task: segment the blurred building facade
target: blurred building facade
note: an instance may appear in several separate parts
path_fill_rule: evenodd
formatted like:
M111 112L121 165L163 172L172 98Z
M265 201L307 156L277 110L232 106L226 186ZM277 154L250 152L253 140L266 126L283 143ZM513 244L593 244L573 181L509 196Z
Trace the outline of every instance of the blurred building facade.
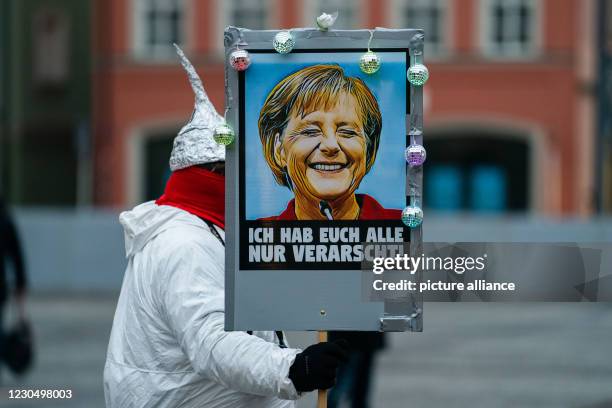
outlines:
M90 28L88 22L91 15L89 1L56 0L52 1L30 0L6 0L0 2L0 193L6 195L13 204L67 206L90 203L93 174L91 170L90 129L91 109Z
M427 210L444 212L525 213L556 215L589 215L600 207L612 206L606 186L612 179L608 157L598 157L604 139L597 136L602 110L598 78L600 55L597 27L602 27L600 8L607 0L182 0L93 0L86 2L31 0L8 2L20 4L21 16L10 25L26 39L33 31L18 22L31 15L27 5L65 4L73 23L70 33L71 55L77 54L89 37L75 28L90 22L91 44L91 81L77 81L73 74L86 71L87 59L68 77L89 89L61 114L73 118L77 112L92 112L91 148L78 140L88 140L87 126L78 128L79 119L72 119L72 158L56 160L73 169L86 171L73 173L74 203L91 201L98 206L125 207L160 195L168 173L167 161L173 138L192 110L193 96L170 43L180 42L196 66L216 107L221 111L224 101L223 29L227 24L257 29L310 26L321 11L340 11L335 28L410 27L426 29L426 61L432 76L425 89L426 137L428 160L426 167L425 203ZM3 153L4 180L9 180L15 203L37 203L25 191L23 167L33 159L21 144L21 155ZM28 140L14 129L9 137L2 136L2 144L16 150L11 140ZM22 97L28 93L21 89L21 105L3 100L2 106L36 106ZM77 19L83 14L70 14L72 9L85 13L90 5L90 18ZM21 123L47 123L21 115ZM93 150L93 169L88 173L88 152ZM56 119L53 109L64 110L58 103L45 112ZM22 88L31 83L22 69ZM16 83L4 73L4 87ZM33 54L32 49L25 49L21 61ZM20 129L13 118L8 126ZM4 28L0 43L7 43ZM8 122L3 118L3 134ZM3 20L10 17L2 10Z
M602 186L597 198L598 210L612 211L612 0L601 0L598 15L598 33L599 67L597 90L599 103L598 114L598 120L597 179L597 183Z

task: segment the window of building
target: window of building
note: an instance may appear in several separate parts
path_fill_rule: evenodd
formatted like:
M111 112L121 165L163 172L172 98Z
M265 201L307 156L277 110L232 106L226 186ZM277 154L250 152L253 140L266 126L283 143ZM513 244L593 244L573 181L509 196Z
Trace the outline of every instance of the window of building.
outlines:
M313 18L311 24L315 24L315 19L323 12L331 14L337 11L338 13L338 17L334 25L334 29L353 29L357 28L358 22L358 18L356 5L360 3L353 0L318 0L316 3L316 10L313 10Z
M415 0L405 1L395 0L396 4L394 15L394 26L401 28L412 28L423 29L425 33L425 47L426 56L438 56L444 52L447 28L447 20L449 0Z
M493 56L508 57L520 57L532 55L536 48L536 29L539 24L537 20L537 0L482 0L483 33L483 45L485 54Z
M11 181L17 185L16 198L20 204L31 205L74 206L77 201L77 185L78 159L74 147L74 135L75 129L67 125L56 125L45 123L29 125L21 136L22 140L19 152L21 156L16 163L17 167L13 167Z
M185 23L184 20L185 12L184 8L185 0L135 0L134 8L135 14L135 51L137 56L156 59L159 58L163 59L173 57L174 55L173 43L181 44L185 41L184 34Z
M33 17L32 32L33 45L32 76L33 82L40 87L59 87L65 85L68 79L69 74L70 36L70 26L68 17L63 10L43 8L37 11Z
M216 38L214 41L216 51L220 57L224 55L224 31L226 27L232 26L250 29L270 29L276 26L275 20L277 13L273 12L276 4L276 0L216 0L216 18L211 22L215 25L214 31Z
M229 15L229 24L238 27L242 27L250 29L267 29L267 16L266 7L268 0L240 0L240 1L231 1L231 9Z
M514 212L523 212L528 210L529 196L528 162L529 150L528 144L520 140L504 139L484 135L476 136L467 134L445 138L434 138L426 142L428 161L425 168L426 174L424 178L424 205L426 209L441 212L499 213Z
M164 191L166 183L171 173L168 162L173 146L173 141L176 133L162 134L156 135L147 139L144 146L144 177L142 181L143 184L141 188L144 194L144 200L153 200L159 198Z

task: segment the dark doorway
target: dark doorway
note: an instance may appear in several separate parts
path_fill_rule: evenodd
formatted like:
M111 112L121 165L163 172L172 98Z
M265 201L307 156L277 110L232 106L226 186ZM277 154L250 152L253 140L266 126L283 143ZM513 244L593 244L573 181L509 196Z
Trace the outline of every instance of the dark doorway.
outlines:
M529 145L522 140L505 139L491 135L468 133L446 137L438 137L425 141L428 156L424 176L424 205L426 209L444 212L465 212L488 213L523 212L527 210L530 202L529 191Z
M76 201L77 160L75 146L75 136L76 130L67 125L66 126L49 124L45 126L40 126L27 129L23 137L21 169L21 176L19 180L21 184L20 204L39 206L74 206Z
M144 190L146 200L151 200L159 198L163 193L167 180L170 176L169 159L173 144L173 140L176 133L157 135L146 140L144 152L145 153L144 168Z

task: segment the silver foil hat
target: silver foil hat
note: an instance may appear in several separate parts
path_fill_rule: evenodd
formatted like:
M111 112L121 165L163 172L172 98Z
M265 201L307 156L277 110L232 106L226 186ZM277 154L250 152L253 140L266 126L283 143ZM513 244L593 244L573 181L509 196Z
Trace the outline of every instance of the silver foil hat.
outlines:
M195 165L221 161L225 161L225 146L216 143L213 138L214 131L217 126L224 122L223 117L218 114L206 93L201 80L193 66L179 47L174 44L181 63L188 74L188 78L195 95L195 106L189 122L182 128L174 140L172 152L170 158L170 169L174 171Z

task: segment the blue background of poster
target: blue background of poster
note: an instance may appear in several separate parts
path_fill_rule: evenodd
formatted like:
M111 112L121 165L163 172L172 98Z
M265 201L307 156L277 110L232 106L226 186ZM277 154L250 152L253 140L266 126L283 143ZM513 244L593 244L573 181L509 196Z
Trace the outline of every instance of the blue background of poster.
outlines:
M286 55L259 53L251 53L252 63L245 73L245 169L246 219L251 220L280 214L294 196L290 190L277 184L264 158L257 125L260 110L271 89L281 80L290 74L307 66L323 63L334 63L340 65L345 71L345 75L360 77L374 94L378 101L383 121L381 137L377 158L371 170L364 178L356 193L370 194L385 208L403 209L405 205L405 165L404 152L406 144L406 54L402 52L377 52L383 62L380 69L375 75L368 75L361 72L357 63L362 53L344 52L316 53L300 53L296 52Z

